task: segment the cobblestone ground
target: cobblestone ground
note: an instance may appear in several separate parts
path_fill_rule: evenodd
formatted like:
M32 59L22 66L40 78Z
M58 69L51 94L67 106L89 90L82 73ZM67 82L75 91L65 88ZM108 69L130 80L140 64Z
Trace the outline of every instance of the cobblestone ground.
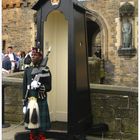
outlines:
M14 136L17 132L21 132L25 131L24 126L22 125L16 125L12 124L12 125L9 126L11 127L3 128L2 131L2 140L14 140ZM87 136L87 140L120 140L118 139L113 139L99 138L95 137ZM46 139L49 140L56 140L54 139Z

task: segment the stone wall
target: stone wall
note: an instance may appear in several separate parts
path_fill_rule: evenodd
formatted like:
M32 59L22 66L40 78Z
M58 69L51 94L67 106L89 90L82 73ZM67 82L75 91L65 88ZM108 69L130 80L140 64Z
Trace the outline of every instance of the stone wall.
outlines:
M99 59L96 57L92 57L88 58L88 65L89 75L89 79L90 83L94 83L99 84L100 82L100 59Z
M6 52L6 48L11 45L14 46L14 51L16 52L21 50L26 52L30 50L35 44L35 33L36 31L34 21L34 15L35 11L30 8L32 7L28 5L31 4L28 2L16 0L17 1L9 1L5 0L3 1L2 20L2 38L4 42L5 40L4 52Z
M108 124L109 128L109 132L106 135L107 137L115 139L121 139L134 140L138 140L138 89L133 87L129 88L130 87L118 86L104 85L100 85L92 84L91 87L91 100L93 119L93 124L101 123L105 123Z
M5 87L4 93L6 94L5 97L5 121L8 121L14 123L18 123L22 121L23 120L22 105L22 101L21 103L22 97L22 92L20 87L16 87L16 86L12 88L10 86L6 86L8 87Z
M106 137L117 139L137 140L138 138L138 89L133 87L129 88L129 87L105 85L93 84L90 85L91 89L91 104L92 108L93 124L102 123L106 123L109 127L109 131L105 134L105 138ZM11 123L18 123L22 121L23 121L22 106L22 89L21 82L22 84L22 79L18 78L3 78L3 85L5 85L4 96L5 94L5 111L4 115L5 117L5 121L7 121Z
M119 9L122 4L126 2L126 0L100 0L92 1L93 0L86 2L83 3L87 8L93 12L93 19L95 19L99 22L96 23L100 26L102 32L106 31L102 39L102 45L104 46L102 49L103 55L102 53L104 60L105 58L105 69L106 75L105 84L116 85L132 86L136 86L138 85L138 81L137 77L138 73L138 62L137 64L138 57L137 53L138 43L138 5L138 0L128 0L135 8L136 9L134 14L133 21L133 42L135 49L136 47L136 52L135 56L132 57L118 56L118 50L121 44L121 40L120 31L121 31L120 24ZM38 0L3 0L2 21L2 37L5 42L5 49L10 45L14 45L15 47L14 51L25 50L26 53L32 47L35 45L35 39L36 27L34 24L34 16L35 11L31 9L31 5L36 1ZM96 18L94 17L94 13L96 13ZM94 79L94 77L90 77L90 79Z
M138 65L137 61L138 57L137 53L138 43L138 15L137 10L138 12L137 4L138 6L138 1L136 0L127 0L129 1L123 0L97 0L95 1L90 1L82 3L87 7L87 8L91 10L91 14L93 15L94 22L98 22L96 23L100 26L102 33L106 28L106 32L102 35L102 55L105 60L106 81L106 84L116 85L133 86L137 86L138 84L137 73L138 75ZM125 3L126 2L128 2L132 4L135 8L134 17L132 18L133 20L133 47L135 47L136 51L135 55L132 58L131 55L125 56L119 56L118 51L121 45L121 22L119 14L119 9L121 5ZM103 45L106 44L105 46Z
M18 123L22 121L23 121L22 104L22 84L21 84L23 80L20 77L23 77L23 72L19 72L21 73L16 73L9 75L9 76L8 80L3 77L2 84L2 85L4 88L4 113L5 111L4 115L5 121L11 122L14 123ZM18 77L20 78L12 78L14 77Z

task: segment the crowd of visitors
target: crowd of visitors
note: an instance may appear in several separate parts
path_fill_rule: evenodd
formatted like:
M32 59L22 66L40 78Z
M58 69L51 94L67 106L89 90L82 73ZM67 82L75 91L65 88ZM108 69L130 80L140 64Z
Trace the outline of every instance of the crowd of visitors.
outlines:
M6 51L6 52L2 54L2 72L3 74L7 74L15 72L24 71L24 69L30 65L31 63L31 51L29 51L26 55L25 51L18 51L17 53L15 52L14 51L12 46L9 46Z

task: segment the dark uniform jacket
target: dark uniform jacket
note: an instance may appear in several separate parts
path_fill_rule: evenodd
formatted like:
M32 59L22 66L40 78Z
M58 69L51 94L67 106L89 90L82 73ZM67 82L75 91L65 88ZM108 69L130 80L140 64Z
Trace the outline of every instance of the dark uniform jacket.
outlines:
M28 98L33 96L33 97L37 98L37 100L39 108L40 124L40 129L44 131L50 128L50 119L48 106L47 99L47 92L51 90L51 74L49 68L48 69L47 65L41 73L43 76L39 78L39 81L41 84L40 88L35 89L31 89L31 83L33 80L35 76L35 75L32 74L32 70L35 68L38 69L38 67L36 66L30 66L25 69L23 80L23 98L26 102L27 104L28 102ZM42 91L42 86L43 88L44 89L45 89L45 93L43 89L43 92Z

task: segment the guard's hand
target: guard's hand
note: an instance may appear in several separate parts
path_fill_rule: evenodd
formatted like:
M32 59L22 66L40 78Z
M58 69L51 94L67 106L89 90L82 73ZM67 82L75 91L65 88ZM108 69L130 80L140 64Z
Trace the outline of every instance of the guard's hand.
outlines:
M26 114L27 108L26 106L23 106L23 114Z
M45 86L43 85L42 84L39 88L39 92L45 92Z
M31 88L34 89L39 88L41 84L41 83L37 81L33 81L31 84Z

